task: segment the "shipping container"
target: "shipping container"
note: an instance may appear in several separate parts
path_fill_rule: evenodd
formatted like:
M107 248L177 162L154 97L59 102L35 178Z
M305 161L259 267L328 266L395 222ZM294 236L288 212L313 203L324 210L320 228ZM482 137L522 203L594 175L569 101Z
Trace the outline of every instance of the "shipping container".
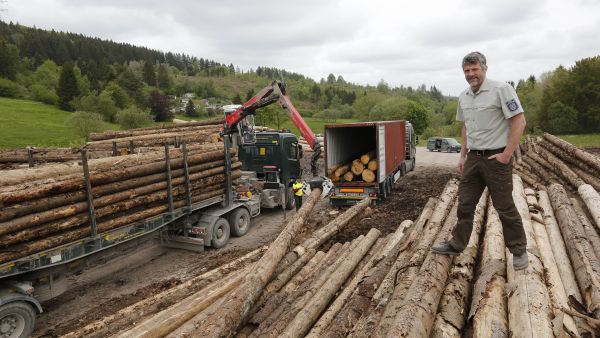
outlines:
M341 165L349 163L366 153L375 150L375 157L378 167L375 181L370 183L360 180L354 180L350 182L335 182L330 198L331 205L351 205L365 198L370 198L376 201L384 200L391 191L394 184L403 174L414 169L416 140L412 126L408 121L397 120L399 121L381 121L344 124L329 124L325 126L325 168L326 172Z

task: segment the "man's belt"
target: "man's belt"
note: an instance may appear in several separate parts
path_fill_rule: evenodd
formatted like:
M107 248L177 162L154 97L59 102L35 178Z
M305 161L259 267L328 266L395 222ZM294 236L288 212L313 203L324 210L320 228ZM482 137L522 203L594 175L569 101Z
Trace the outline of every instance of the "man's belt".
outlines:
M469 154L473 154L473 155L482 157L486 156L490 156L496 154L501 153L504 151L505 147L501 147L503 148L493 149L489 149L481 150L471 149L469 150Z

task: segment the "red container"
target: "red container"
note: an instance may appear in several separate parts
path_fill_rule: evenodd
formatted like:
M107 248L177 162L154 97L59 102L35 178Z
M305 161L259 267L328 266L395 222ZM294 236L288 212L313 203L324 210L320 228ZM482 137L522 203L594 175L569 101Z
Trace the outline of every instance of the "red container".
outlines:
M349 163L372 150L376 149L376 158L378 163L377 178L374 183L356 182L350 182L336 183L337 186L362 186L377 185L385 181L387 177L398 171L401 165L406 158L406 123L402 120L386 121L364 122L347 124L330 124L325 126L325 134L324 138L325 148L325 169L333 168L342 164Z

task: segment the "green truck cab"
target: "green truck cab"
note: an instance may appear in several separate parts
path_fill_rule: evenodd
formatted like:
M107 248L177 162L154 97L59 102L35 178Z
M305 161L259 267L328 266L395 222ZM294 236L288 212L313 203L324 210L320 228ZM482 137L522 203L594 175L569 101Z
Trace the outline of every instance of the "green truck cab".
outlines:
M290 132L256 132L256 142L252 144L240 144L238 156L242 163L243 177L251 181L251 183L260 187L261 199L261 207L272 208L283 205L288 209L294 208L294 200L291 188L289 185L290 179L300 177L302 173L300 163L302 156L302 149L296 136Z

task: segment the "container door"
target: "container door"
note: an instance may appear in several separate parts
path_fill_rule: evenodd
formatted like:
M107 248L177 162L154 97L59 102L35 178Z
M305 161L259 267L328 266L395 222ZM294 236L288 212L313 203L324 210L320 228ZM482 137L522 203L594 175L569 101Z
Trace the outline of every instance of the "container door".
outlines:
M385 144L386 146L385 137L385 125L380 123L377 127L377 132L378 138L377 136L378 150L377 148L378 154L378 182L384 182L386 175L386 166L385 157L386 151Z

